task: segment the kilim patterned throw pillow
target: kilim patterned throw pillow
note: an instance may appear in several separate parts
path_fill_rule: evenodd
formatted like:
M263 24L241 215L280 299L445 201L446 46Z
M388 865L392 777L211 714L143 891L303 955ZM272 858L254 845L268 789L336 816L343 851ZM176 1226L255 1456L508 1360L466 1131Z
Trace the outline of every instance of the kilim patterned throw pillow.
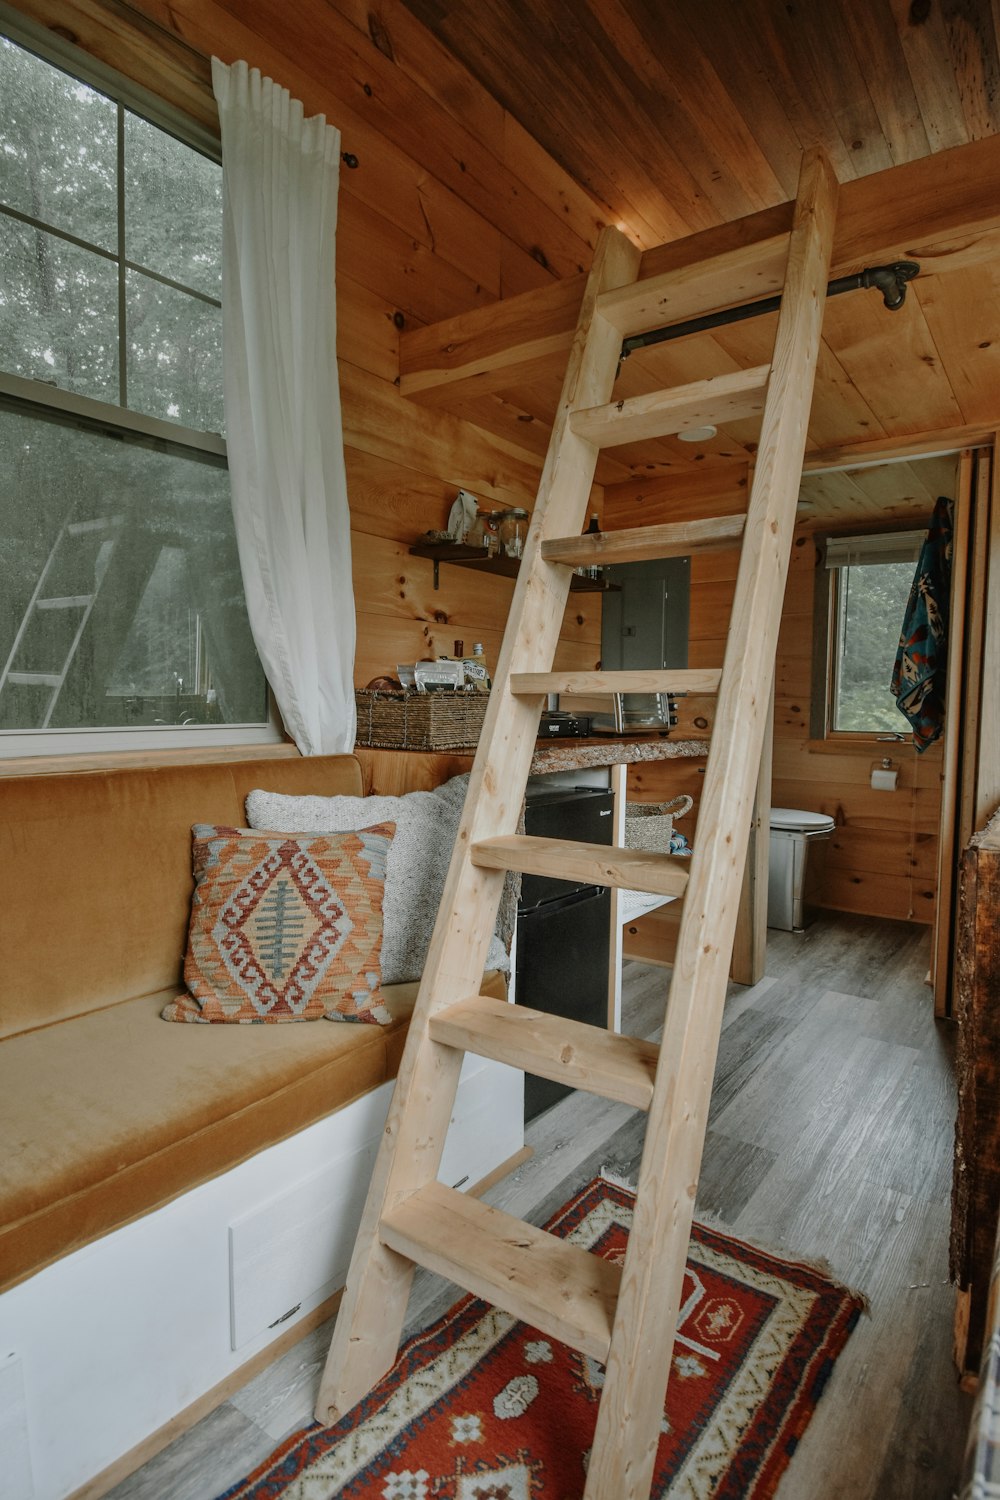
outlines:
M395 825L386 822L357 832L300 836L200 824L193 828L193 872L195 881L184 975L189 993L170 1002L161 1013L165 1020L206 1023L267 1024L321 1019L384 1024L392 1019L381 993L382 902L386 860Z

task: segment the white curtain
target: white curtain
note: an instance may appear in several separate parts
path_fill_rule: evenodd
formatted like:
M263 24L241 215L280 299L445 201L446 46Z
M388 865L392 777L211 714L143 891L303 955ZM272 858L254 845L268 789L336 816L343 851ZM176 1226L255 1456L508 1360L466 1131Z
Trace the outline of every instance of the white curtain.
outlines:
M224 207L223 290L224 395L235 526L250 621L257 649L286 727L303 755L351 751L355 736L353 673L356 628L351 571L350 534L336 359L335 240L341 135L320 116L304 120L302 103L242 61L228 66L213 58L213 82L221 117Z

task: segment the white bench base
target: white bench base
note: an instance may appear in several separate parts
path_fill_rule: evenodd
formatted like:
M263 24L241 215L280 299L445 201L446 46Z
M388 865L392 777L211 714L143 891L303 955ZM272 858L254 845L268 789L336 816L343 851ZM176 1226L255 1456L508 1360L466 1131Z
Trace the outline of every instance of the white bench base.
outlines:
M145 1444L137 1464L163 1444L148 1441L171 1423L163 1443L183 1429L174 1420L306 1319L342 1285L393 1086L388 1082L338 1112L149 1215L60 1260L0 1297L0 1486L5 1500L53 1500L98 1495L130 1470L121 1458ZM467 1055L440 1177L450 1185L474 1185L523 1148L523 1075L503 1065Z

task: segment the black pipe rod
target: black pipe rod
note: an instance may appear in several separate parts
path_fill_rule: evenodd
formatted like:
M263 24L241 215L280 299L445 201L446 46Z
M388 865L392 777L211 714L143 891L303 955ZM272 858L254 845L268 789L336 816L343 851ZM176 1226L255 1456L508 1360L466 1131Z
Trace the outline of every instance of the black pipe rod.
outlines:
M776 296L733 307L682 322L630 336L623 341L621 355L622 360L635 350L777 311L783 298ZM832 280L827 284L826 296L834 296L856 289L877 288L882 292L885 306L891 310L898 310L904 302L907 283L920 272L918 263L903 261L886 266L868 267L859 272Z

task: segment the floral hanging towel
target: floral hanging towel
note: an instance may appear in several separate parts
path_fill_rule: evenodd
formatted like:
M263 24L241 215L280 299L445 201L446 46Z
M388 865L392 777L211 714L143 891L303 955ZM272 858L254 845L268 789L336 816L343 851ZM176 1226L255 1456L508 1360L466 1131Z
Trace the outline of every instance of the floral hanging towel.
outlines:
M911 723L916 750L921 753L938 738L943 730L947 657L947 636L952 560L954 503L946 497L938 497L927 535L922 547L908 600L890 687L899 709Z

